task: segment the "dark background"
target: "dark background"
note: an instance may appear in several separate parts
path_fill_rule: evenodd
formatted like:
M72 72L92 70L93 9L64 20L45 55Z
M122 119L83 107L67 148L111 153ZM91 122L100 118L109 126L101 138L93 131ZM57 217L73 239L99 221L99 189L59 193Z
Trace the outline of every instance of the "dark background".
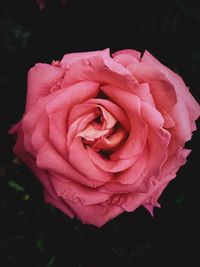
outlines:
M12 148L15 142L14 137L7 134L9 127L20 119L24 110L26 91L26 77L28 69L37 62L45 62L50 63L52 59L61 59L64 54L70 52L98 50L110 47L112 52L122 49L131 48L141 51L148 50L152 53L162 62L180 74L184 79L196 99L200 102L200 90L199 86L200 72L200 10L198 6L199 1L181 0L162 1L126 0L120 1L68 0L66 6L61 6L58 1L48 1L45 9L40 11L34 0L0 0L0 7L0 102L0 141L1 145L0 156L0 267L7 267L55 267L106 267L110 266L119 267L158 266L185 267L200 267L200 240L199 201L200 195L199 182L200 176L198 163L200 147L197 132L193 133L193 138L186 146L193 149L185 166L179 171L176 179L169 185L160 198L162 209L156 209L154 219L142 207L132 213L125 213L114 219L100 229L90 225L84 225L75 219L71 220L59 211L43 203L42 187L27 167L12 154Z

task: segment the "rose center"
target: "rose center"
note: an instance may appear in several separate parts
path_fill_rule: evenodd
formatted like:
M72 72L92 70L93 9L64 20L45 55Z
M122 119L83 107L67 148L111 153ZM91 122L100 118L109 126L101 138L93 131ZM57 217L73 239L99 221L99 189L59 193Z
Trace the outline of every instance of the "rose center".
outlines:
M94 117L86 126L81 132L79 132L77 136L81 136L83 141L83 143L86 147L88 145L90 146L97 151L102 152L107 155L119 148L120 145L124 142L127 137L127 133L126 132L119 122L114 118L112 114L102 107L98 107L98 111Z

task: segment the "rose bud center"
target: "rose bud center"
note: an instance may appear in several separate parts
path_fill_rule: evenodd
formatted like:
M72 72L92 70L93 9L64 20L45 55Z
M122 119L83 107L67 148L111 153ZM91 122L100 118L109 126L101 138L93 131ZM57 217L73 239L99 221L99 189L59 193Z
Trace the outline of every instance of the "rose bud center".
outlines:
M93 118L86 126L82 131L77 134L77 136L81 136L83 141L83 145L88 145L94 149L95 151L102 152L109 150L111 152L112 152L119 148L121 144L123 144L127 137L127 133L126 131L121 125L113 116L113 115L104 108L102 106L98 107L96 112L91 114L91 118ZM93 117L92 114L94 115Z

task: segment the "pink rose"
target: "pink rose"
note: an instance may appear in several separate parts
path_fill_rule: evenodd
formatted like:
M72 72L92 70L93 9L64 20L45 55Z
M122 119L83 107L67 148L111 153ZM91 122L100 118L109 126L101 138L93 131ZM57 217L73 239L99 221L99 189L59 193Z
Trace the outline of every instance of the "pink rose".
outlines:
M163 65L146 50L142 57L139 52L132 50L122 50L110 57L108 49L102 51L66 54L61 61L53 61L51 65L38 63L28 73L28 89L25 114L19 123L12 128L10 132L17 135L17 142L14 148L16 155L28 165L44 186L44 198L46 203L50 203L72 218L76 216L84 223L101 226L124 211L131 212L142 205L153 215L153 207L159 207L157 200L168 183L175 177L178 170L185 162L190 150L184 148L185 142L191 139L192 131L196 130L195 121L200 116L200 107L191 94L181 78L172 71Z

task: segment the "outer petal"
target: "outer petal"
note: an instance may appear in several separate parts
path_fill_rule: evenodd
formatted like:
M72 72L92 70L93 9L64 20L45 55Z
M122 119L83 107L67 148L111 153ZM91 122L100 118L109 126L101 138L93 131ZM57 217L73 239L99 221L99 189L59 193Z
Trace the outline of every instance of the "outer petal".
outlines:
M28 85L27 92L26 109L26 113L36 104L39 99L50 94L50 91L52 87L56 85L57 82L61 80L64 75L65 71L63 68L58 67L47 64L38 63L33 67L30 70L28 74Z
M110 58L105 59L101 57L91 57L87 59L77 61L69 67L63 80L61 86L64 87L68 86L77 82L82 81L88 80L98 82L102 84L110 84L121 88L128 91L134 91L138 83L131 74L129 70L122 66L122 65L115 62Z
M46 123L49 124L48 117L45 116L46 112L45 111L45 107L48 101L49 97L45 97L38 100L37 104L35 104L31 111L26 114L22 120L22 124L24 135L24 146L25 148L31 155L36 156L36 150L37 144L35 148L34 146L31 139L34 131L35 131L38 126L40 131L41 131L40 135L42 136L46 135ZM45 133L43 133L43 130L45 130ZM42 124L41 121L41 117L42 118ZM46 120L45 123L43 120ZM40 144L41 146L41 141Z
M126 49L118 51L113 54L112 55L114 60L118 62L123 65L128 65L129 63L130 61L130 63L134 62L138 62L140 61L141 53L135 50L131 49Z
M131 212L133 211L141 205L146 204L150 204L154 206L158 206L157 201L157 199L160 195L169 182L170 181L174 178L174 175L169 174L165 179L154 185L148 193L132 193L125 195L124 194L120 195L113 195L109 201L108 202L109 204L113 204L118 205L124 209L125 210ZM153 203L150 202L152 201Z
M150 88L148 83L143 83L138 86L136 91L135 92L136 95L144 102L149 104L154 107L155 107L155 103L153 97L151 93Z
M94 97L98 94L98 84L93 82L88 81L84 81L63 89L55 92L45 97L42 97L26 115L23 119L23 129L25 134L24 139L26 150L35 156L35 151L36 147L40 148L42 139L38 139L33 137L33 144L31 140L33 133L36 137L39 133L41 138L43 136L43 141L50 139L56 148L63 156L67 155L66 129L67 121L67 117L69 112L74 105L81 103L81 102ZM40 143L37 142L40 140Z
M76 215L83 223L88 224L92 224L98 227L102 227L105 223L114 218L123 212L124 212L124 209L119 206L110 204L108 205L99 205L83 206L80 202L74 203L66 200L67 205L71 208Z
M151 65L158 70L164 74L167 78L173 85L176 91L177 96L178 98L178 102L184 103L186 106L191 120L194 121L200 116L200 107L196 100L194 98L189 91L181 77L177 74L165 66L161 63L147 51L146 50L141 60L142 62L147 63Z
M191 130L191 126L189 114L184 104L180 102L178 102L172 109L170 112L170 117L171 115L176 126L170 129L170 132L175 138L176 136L177 144L184 146L185 142L190 140L192 135Z
M75 63L81 62L84 63L85 67L93 65L94 67L94 74L95 72L95 68L97 68L99 63L100 63L102 59L103 65L99 66L99 67L103 68L106 67L110 69L112 71L122 75L128 75L130 74L129 71L120 64L116 63L110 56L109 51L109 49L104 49L106 50L90 52L77 53L69 54L65 55L61 62L61 63L69 68L77 65ZM77 66L79 66L78 63ZM97 64L94 63L96 62Z
M150 87L150 91L154 99L156 105L159 110L163 112L169 111L176 103L177 101L175 89L173 85L170 80L168 80L166 76L161 72L155 68L151 65L144 62L145 63L142 62L138 63L134 63L128 66L128 68L136 79L141 83L148 83Z
M104 202L110 198L111 194L108 194L100 192L97 189L88 187L75 182L71 180L63 179L59 176L57 176L51 175L51 180L52 184L55 189L57 196L62 198L62 199L71 201L75 203L79 202L79 201L85 206L98 204Z
M64 56L61 61L61 64L68 67L73 64L77 62L78 61L91 58L92 57L103 57L101 58L105 59L110 57L110 53L109 49L105 49L100 51L84 52L76 53L71 53L64 55Z
M188 149L184 149L181 147L177 147L177 144L171 145L171 143L170 142L169 151L169 156L167 160L163 165L161 169L160 173L158 177L158 181L162 179L171 173L172 174L173 174L175 178L176 174L180 167L186 163L186 159L190 153L192 151ZM172 147L173 146L175 147ZM170 151L171 150L173 151Z
M38 121L33 130L32 136L26 137L28 138L32 139L30 140L34 149L36 152L37 153L41 147L49 138L49 120L46 114L47 113L42 113L42 114L38 120Z
M48 173L37 167L35 163L35 158L33 158L30 154L25 151L24 146L24 137L22 127L20 123L18 130L17 137L17 142L14 148L14 153L30 168L35 175L39 179L42 184L46 189L50 195L54 196L55 194L54 188L53 188L48 176Z
M148 127L148 135L147 133L149 152L149 161L146 168L149 177L154 176L156 177L159 173L162 165L166 160L168 156L168 147L170 140L171 136L169 132L162 128L164 121L162 117L158 111L149 105L144 103L142 103L141 112L141 114L145 122L147 123ZM158 143L159 145L159 150L158 147Z

